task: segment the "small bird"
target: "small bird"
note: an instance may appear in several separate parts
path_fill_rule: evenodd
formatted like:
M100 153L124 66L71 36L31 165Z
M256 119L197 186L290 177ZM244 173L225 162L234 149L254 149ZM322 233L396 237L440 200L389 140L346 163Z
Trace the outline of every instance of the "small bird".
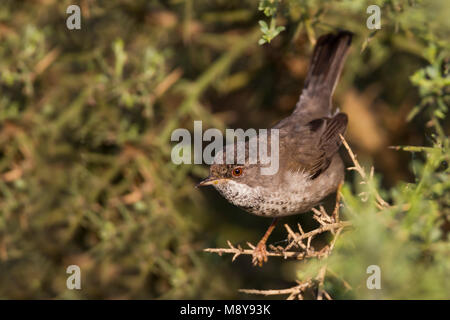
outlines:
M210 167L210 175L196 186L213 185L229 202L255 215L274 218L271 225L254 250L252 264L261 266L267 260L266 241L275 227L278 218L309 211L328 195L336 191L344 179L344 165L337 151L342 142L339 136L345 132L348 121L347 115L339 112L332 113L332 104L331 99L343 67L352 39L352 33L344 30L334 34L327 34L320 37L315 46L302 93L292 114L272 127L279 130L279 171L273 175L262 175L260 171L261 163L250 164L247 158L244 164L223 164L213 163Z

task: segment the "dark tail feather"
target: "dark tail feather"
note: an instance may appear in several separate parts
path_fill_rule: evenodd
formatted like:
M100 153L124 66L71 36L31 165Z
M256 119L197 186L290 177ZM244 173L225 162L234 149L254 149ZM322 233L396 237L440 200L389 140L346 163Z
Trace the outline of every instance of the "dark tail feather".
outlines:
M294 113L307 113L322 114L324 117L330 113L331 103L331 98L337 83L345 61L346 56L352 40L352 33L347 31L342 31L335 34L327 34L319 38L316 44L300 100Z
M347 52L350 46L352 37L352 33L346 31L342 31L335 35L333 34L328 34L319 38L315 47L308 74L305 81L304 90L307 90L310 94L317 93L332 95L345 60Z

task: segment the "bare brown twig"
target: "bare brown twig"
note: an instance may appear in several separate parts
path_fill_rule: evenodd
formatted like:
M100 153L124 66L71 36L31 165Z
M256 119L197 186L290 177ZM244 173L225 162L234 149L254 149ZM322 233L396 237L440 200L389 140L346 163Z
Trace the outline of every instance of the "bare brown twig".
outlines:
M320 258L326 255L325 250L318 251L314 251L310 244L312 238L319 234L329 231L338 230L351 225L351 223L347 221L338 223L332 223L324 225L305 234L301 228L299 228L300 233L295 233L286 223L284 226L288 232L288 240L290 240L289 244L284 248L280 246L276 247L272 245L268 246L270 250L267 251L268 256L274 256L286 258L294 258L298 260L302 260L306 258ZM247 244L250 249L243 249L239 244L237 247L227 240L228 248L210 248L204 249L205 252L216 253L220 255L224 254L233 254L232 262L240 255L252 255L255 247L254 245L248 242ZM294 246L305 250L303 251L288 251ZM307 240L309 244L304 245L303 240Z
M369 181L370 182L373 178L374 172L374 167L372 166L368 175L364 169L363 169L357 160L355 155L342 135L340 137L344 146L347 150L353 162L354 166L346 169L349 170L353 170L359 173L363 181L360 183L370 185ZM383 209L391 206L381 197L376 189L373 187L370 191L374 194L376 200L376 204L379 209ZM363 193L359 196L367 198L368 194L367 193Z
M286 259L291 258L301 260L308 258L326 259L331 253L334 247L336 241L342 230L346 227L351 226L351 222L347 221L339 221L339 203L337 203L331 216L327 214L322 206L317 209L313 209L314 215L313 217L321 226L309 232L304 232L299 223L298 226L298 232L294 232L286 223L284 226L287 232L289 242L285 247L269 245L268 256L278 256ZM279 295L288 294L287 300L298 299L303 299L304 292L308 289L317 288L317 293L316 298L320 300L324 298L331 299L331 296L324 290L323 286L327 269L326 261L320 269L318 274L315 279L308 279L300 282L295 286L287 289L273 290L242 289L238 291L249 294L270 295ZM233 254L232 262L241 254L248 255L252 255L255 248L253 244L247 243L250 249L244 249L240 246L235 246L228 240L228 248L208 248L203 251L215 253L221 255L224 253ZM329 231L334 235L333 239L329 245L317 251L311 244L313 238L318 235ZM339 202L340 198L340 186L336 200Z

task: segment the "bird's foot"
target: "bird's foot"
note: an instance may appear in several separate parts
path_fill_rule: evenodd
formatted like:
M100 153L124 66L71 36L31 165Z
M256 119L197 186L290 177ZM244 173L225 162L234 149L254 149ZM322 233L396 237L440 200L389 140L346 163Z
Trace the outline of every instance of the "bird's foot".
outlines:
M266 248L266 244L265 241L260 241L256 247L255 248L252 255L252 262L254 266L257 266L262 267L263 263L268 261L268 256Z

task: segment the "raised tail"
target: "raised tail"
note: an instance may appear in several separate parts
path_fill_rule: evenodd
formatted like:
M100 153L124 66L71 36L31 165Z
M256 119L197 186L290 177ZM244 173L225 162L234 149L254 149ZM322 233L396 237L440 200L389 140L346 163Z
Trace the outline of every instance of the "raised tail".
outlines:
M338 81L341 72L352 40L352 33L347 31L341 31L336 34L327 34L320 37L316 43L308 72L302 93L294 111L293 115L299 116L306 121L330 115L331 109L331 98Z

